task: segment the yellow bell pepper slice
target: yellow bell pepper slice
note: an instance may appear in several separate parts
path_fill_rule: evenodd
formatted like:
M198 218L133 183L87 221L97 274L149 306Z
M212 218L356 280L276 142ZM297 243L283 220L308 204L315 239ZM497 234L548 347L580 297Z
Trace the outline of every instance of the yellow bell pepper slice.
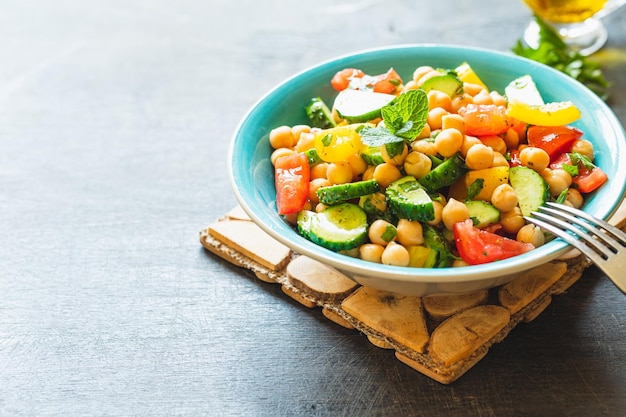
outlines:
M355 130L352 124L347 126L340 126L316 132L314 138L314 146L320 158L326 162L339 162L344 161L350 156L359 152L364 146L361 141L361 137Z
M455 69L458 77L461 81L480 85L484 88L488 90L486 85L478 76L474 71L472 67L466 62L464 62Z
M555 102L548 103L541 105L533 105L517 101L510 101L507 107L507 115L522 122L532 125L549 126L560 126L572 123L581 117L580 110L571 101Z

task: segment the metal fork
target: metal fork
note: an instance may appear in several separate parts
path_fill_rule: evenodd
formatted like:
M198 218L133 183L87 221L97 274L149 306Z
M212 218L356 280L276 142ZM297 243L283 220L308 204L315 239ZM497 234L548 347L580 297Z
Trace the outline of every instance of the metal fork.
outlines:
M530 216L523 216L527 221L544 229L561 238L584 254L599 268L603 271L622 292L626 294L626 233L604 221L594 217L580 210L564 205L549 202L542 206Z

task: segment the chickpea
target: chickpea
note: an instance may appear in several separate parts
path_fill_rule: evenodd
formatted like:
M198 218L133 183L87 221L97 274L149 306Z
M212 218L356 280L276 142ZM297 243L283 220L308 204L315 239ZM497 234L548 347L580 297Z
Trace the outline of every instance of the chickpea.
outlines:
M507 152L507 146L504 140L500 137L496 135L487 135L480 138L481 142L495 151L504 154Z
M332 185L326 178L317 178L310 181L309 186L309 197L308 195L309 201L313 204L319 203L319 198L317 194L317 189L324 187Z
M296 226L297 222L298 213L291 213L293 214L289 214L283 215L284 219L290 224ZM304 204L303 210L311 210L312 206L308 201Z
M421 223L417 221L413 221L406 219L399 219L397 227L397 241L404 246L420 245L424 243L423 230Z
M364 173L362 175L362 180L369 180L375 178L373 177L375 170L376 166L368 166Z
M353 178L355 178L363 174L368 167L368 165L365 161L361 156L357 154L353 154L346 159L352 170Z
M540 227L530 224L526 224L517 232L516 239L517 241L525 243L529 243L536 247L542 246L545 242L545 237Z
M482 144L482 142L477 137L468 135L464 135L463 143L461 147L460 151L462 155L466 156L469 149L473 146L478 144Z
M370 226L368 230L368 235L370 242L380 245L385 246L390 242L396 239L398 233L396 227L392 224L385 220L381 219L376 219Z
M494 152L493 158L492 162L491 167L499 167L497 166L504 167L509 166L509 162L504 155L498 152Z
M408 153L408 145L404 142L400 144L402 147L402 152L392 157L388 154L389 149L386 144L380 147L382 157L385 162L390 163L397 166L402 165Z
M299 139L301 134L304 133L310 133L311 131L311 127L307 125L296 125L292 127L291 126L291 130L293 135L296 140L296 143Z
M295 146L296 140L292 132L291 127L285 125L274 128L270 132L269 137L270 145L275 149L282 148L280 147L291 148Z
M446 129L451 128L457 129L459 131L463 134L465 134L465 124L464 120L462 116L458 114L450 114L442 116L442 130Z
M437 150L436 149L434 140L424 139L419 140L415 140L411 145L413 151L423 153L423 154L433 156L437 154Z
M571 151L579 153L587 157L592 161L594 160L594 148L592 143L584 139L579 139L574 142Z
M462 94L456 96L452 98L452 112L454 113L458 113L459 109L466 106L471 103L473 103L473 97L468 94Z
M470 264L465 261L464 261L461 259L455 259L452 263L451 267L459 267L470 266Z
M562 169L554 169L554 170L547 168L542 171L541 174L544 179L549 187L550 194L555 197L559 195L564 191L570 187L572 183L572 179L571 175Z
M284 156L288 156L293 154L295 152L291 149L282 147L284 148L278 148L273 151L270 157L270 162L271 160L272 165L275 165L277 159Z
M435 139L435 147L438 153L444 157L448 157L452 156L460 150L463 143L464 135L458 130L453 128L449 128L441 131Z
M519 154L520 161L523 166L526 166L538 172L541 172L547 168L550 162L550 158L547 152L540 148L530 146L522 149Z
M513 210L506 212L501 212L500 221L504 231L508 233L515 234L526 224L519 207L515 207Z
M484 105L489 105L494 104L493 99L491 95L487 90L483 89L480 91L475 95L474 94L473 100L475 104Z
M501 184L494 189L491 198L491 202L493 206L502 212L509 212L515 208L518 204L518 200L517 195L514 189L508 184Z
M488 168L491 166L494 158L494 153L493 149L481 143L470 147L466 154L466 158L465 162L468 167L473 170L478 170Z
M463 91L467 94L473 97L475 96L482 91L485 91L484 87L481 85L473 83L465 82L463 84Z
M430 126L426 123L419 135L414 139L418 140L428 138L431 136L431 131Z
M415 81L416 80L410 80L403 86L402 91L405 92L411 90L415 90L419 89L419 87Z
M329 164L325 162L321 162L316 164L311 167L311 179L322 178L326 179L327 177L327 171Z
M394 181L402 177L402 173L399 168L392 164L388 163L383 163L376 166L373 173L373 178L377 180L379 184L383 189L385 188Z
M452 101L450 97L445 93L441 91L436 90L432 90L427 93L428 103L428 108L433 109L437 107L440 107L444 109L448 112L452 112Z
M442 125L442 117L450 113L444 109L440 107L432 108L428 113L427 122L431 129L434 130L441 129Z
M329 206L322 203L317 203L315 207L315 212L319 213L323 211L329 207Z
M411 175L418 179L422 178L431 171L432 165L432 161L427 155L420 152L413 151L407 155L403 166L405 171L407 175Z
M493 102L493 104L500 106L506 106L508 102L507 103L507 99L498 92L494 90L489 93L491 95Z
M302 132L299 137L295 145L295 150L298 152L304 152L315 147L314 142L315 135L310 132Z
M397 243L393 242L384 248L381 258L381 262L387 265L404 266L408 266L410 261L410 255L407 249L403 246Z
M566 195L565 202L570 204L570 205L575 208L581 208L584 202L584 199L581 193L576 189L572 188L568 188Z
M418 83L420 79L426 74L434 70L434 68L430 66L421 66L417 68L416 68L413 73L413 80Z
M379 245L371 243L360 245L359 250L359 257L364 260L372 262L380 263L382 254L384 250L384 246Z
M329 163L327 170L327 179L333 184L340 184L347 183L352 181L353 177L352 169L348 162L343 161L341 162L337 162Z
M448 230L452 230L455 223L463 221L469 219L469 210L465 204L453 198L451 198L443 208L442 215L442 220L445 226Z
M506 145L507 149L515 149L519 147L520 142L520 138L519 134L515 129L511 128L509 128L505 133L503 137L503 139Z
M433 220L425 222L430 225L435 226L439 225L442 221L442 217L443 209L444 205L441 202L437 201L433 201L434 216Z

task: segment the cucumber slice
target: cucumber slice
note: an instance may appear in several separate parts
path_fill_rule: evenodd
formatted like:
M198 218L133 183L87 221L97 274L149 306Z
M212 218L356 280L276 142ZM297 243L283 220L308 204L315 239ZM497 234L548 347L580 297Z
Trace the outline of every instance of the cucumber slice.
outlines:
M367 164L374 166L384 163L384 160L382 156L381 150L379 146L368 146L360 151L360 155Z
M320 97L316 97L310 100L312 101L305 107L305 111L313 127L318 127L324 129L331 128L337 126L332 115L331 111L325 103Z
M377 192L371 194L360 197L358 205L364 210L369 219L383 218L387 210L387 202L386 197L382 192Z
M452 73L442 75L433 77L427 80L422 84L421 88L427 93L432 90L440 91L445 93L451 97L463 93L463 83L456 75Z
M319 188L316 192L320 202L327 205L331 205L375 193L381 189L378 183L374 178L370 180L360 181L342 184L337 184Z
M443 187L449 186L453 184L469 171L461 154L457 153L441 163L419 180L420 184L426 188L430 192L434 192Z
M433 227L427 224L423 224L423 233L426 246L432 250L432 252L425 262L424 267L437 268L452 266L451 265L455 258L450 249L447 242L444 238L443 234Z
M434 219L434 209L432 200L425 188L412 176L406 176L393 182L386 188L385 192L391 212L399 218L403 218L425 222L430 221Z
M509 169L509 180L510 184L516 193L521 211L523 216L530 216L532 212L537 210L541 206L549 199L549 186L539 173L530 168L523 166L516 166Z
M474 222L474 226L480 229L487 227L489 225L496 223L500 221L500 211L491 204L481 200L472 200L464 202L468 209L470 217Z
M509 102L518 101L530 105L543 105L544 101L534 81L530 75L524 75L510 82L505 88L505 94Z
M393 95L361 90L348 89L340 92L335 99L333 107L338 113L340 117L351 123L355 123L366 122L381 117L381 108L391 103L397 97Z
M297 223L298 230L302 236L319 245L333 251L339 251L348 250L356 248L367 241L367 229L368 225L365 212L357 205L349 203L344 203L329 207L323 211L318 213L306 210L301 211L298 216Z

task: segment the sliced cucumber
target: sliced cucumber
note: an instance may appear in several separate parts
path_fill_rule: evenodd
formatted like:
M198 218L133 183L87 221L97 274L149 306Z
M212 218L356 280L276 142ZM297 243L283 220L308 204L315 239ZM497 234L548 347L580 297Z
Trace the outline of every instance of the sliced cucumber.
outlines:
M406 176L393 182L386 188L385 192L388 202L389 208L393 214L399 218L405 218L411 220L416 220L426 222L434 219L434 209L432 200L425 188L412 176Z
M429 257L425 262L424 267L437 268L452 266L451 265L455 258L450 249L447 242L439 231L432 226L425 224L423 226L423 233L426 246L433 250Z
M381 108L390 103L397 97L393 95L361 90L348 89L340 92L335 99L333 107L338 113L340 117L351 123L355 123L366 122L381 117Z
M358 205L365 211L369 219L383 218L387 210L387 202L386 197L382 192L377 192L371 194L360 197Z
M464 202L468 209L470 217L474 222L474 226L482 229L489 225L496 223L500 221L500 211L491 204L481 200L472 200Z
M463 83L455 74L451 73L447 73L439 76L435 76L427 80L422 84L421 88L427 93L432 90L435 90L443 92L451 97L463 93Z
M325 103L320 97L316 97L311 99L310 103L305 107L305 111L313 127L318 127L324 129L331 128L337 126L332 115L331 111Z
M369 180L360 181L342 184L337 184L319 188L316 192L320 202L327 205L330 205L346 201L375 193L380 190L379 183L374 179Z
M544 101L534 81L530 75L524 75L510 82L505 88L505 94L509 102L518 101L530 105L543 105Z
M457 153L444 161L419 180L420 183L430 192L434 192L443 187L449 186L453 184L469 171L461 154Z
M379 146L368 146L360 151L360 155L367 164L374 166L381 164L385 162L382 156L381 150Z
M342 203L328 208L318 213L306 210L301 211L298 216L297 223L298 230L302 236L319 245L333 251L343 251L353 249L364 243L367 239L367 228L368 226L366 214L359 206L349 203Z
M509 169L509 180L510 184L517 194L518 202L521 211L524 216L528 216L535 211L549 199L549 186L540 174L530 168L523 166L516 166Z

